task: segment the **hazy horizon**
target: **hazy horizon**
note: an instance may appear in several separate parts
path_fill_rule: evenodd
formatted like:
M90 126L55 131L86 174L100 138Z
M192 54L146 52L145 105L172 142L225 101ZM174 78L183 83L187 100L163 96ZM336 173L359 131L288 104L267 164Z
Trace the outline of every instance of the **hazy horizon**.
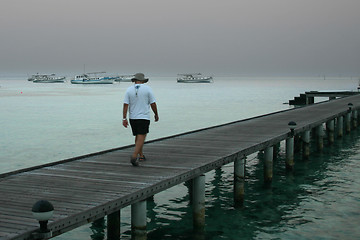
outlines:
M123 74L142 72L151 75L173 76L178 73L195 72L217 75L253 75L360 76L360 13L360 0L295 0L291 1L281 0L258 1L250 0L233 0L217 1L213 0L181 1L154 0L150 1L131 0L77 1L35 0L2 0L0 11L0 29L1 33L0 56L0 75L12 74L57 73L75 74L83 72L85 64L87 72L98 71Z

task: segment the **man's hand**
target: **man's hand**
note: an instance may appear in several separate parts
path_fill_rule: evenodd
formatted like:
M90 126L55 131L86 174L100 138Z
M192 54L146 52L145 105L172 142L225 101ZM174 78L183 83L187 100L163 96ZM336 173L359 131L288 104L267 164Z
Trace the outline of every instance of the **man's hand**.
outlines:
M159 121L159 116L157 114L153 117L155 118L155 122Z
M123 119L122 123L125 128L127 128L129 124L127 119Z

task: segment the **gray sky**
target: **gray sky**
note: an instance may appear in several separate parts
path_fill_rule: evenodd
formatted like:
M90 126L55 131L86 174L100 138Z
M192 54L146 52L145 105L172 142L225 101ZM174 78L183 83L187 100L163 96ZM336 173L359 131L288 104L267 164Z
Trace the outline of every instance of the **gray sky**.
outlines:
M131 73L141 71L146 73L166 76L186 72L202 72L207 74L224 75L260 74L265 75L307 75L338 74L360 76L360 0L140 0L0 0L0 73L18 73L31 74L36 72L81 73L86 65L86 71L106 71L110 73Z

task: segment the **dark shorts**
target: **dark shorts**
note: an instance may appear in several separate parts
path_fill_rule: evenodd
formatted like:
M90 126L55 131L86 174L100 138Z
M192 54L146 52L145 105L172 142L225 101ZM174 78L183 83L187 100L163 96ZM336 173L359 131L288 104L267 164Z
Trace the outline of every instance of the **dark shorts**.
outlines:
M134 136L139 135L144 135L148 133L149 131L150 120L140 119L130 119L130 123L132 130L132 132Z

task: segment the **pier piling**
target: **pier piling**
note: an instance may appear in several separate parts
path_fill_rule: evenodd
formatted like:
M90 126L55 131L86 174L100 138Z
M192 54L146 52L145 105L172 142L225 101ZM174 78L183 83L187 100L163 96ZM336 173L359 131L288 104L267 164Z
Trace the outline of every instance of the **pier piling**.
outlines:
M324 129L323 131L323 126L322 124L316 127L317 146L318 151L322 151L324 146L323 141Z
M131 221L132 235L132 239L137 240L145 240L147 239L146 226L147 224L146 219L146 200L143 200L138 202L131 205Z
M285 160L287 170L292 170L294 166L294 136L295 138L294 130L297 124L293 121L289 121L288 125L290 129L290 133L289 133L287 138L286 139L286 162Z
M276 144L273 146L273 158L275 161L278 157L278 155L280 151L280 144L281 146L280 142Z
M294 166L294 138L293 136L286 139L286 169L288 170L292 170Z
M338 137L342 137L343 135L344 118L343 116L339 116L337 119L337 135Z
M350 133L351 129L351 112L348 112L346 115L346 121L345 125L346 123L345 129L346 127L346 133Z
M327 133L328 141L329 144L333 144L334 142L334 120L330 120L326 122L326 129Z
M120 239L120 210L117 211L108 215L107 216L107 239L110 240L116 240Z
M358 122L358 111L357 110L353 110L353 127L356 128L357 128Z
M241 157L243 158L237 158L234 162L234 200L235 206L241 206L243 205L244 197L244 191L245 173L245 169L246 157Z
M305 130L302 134L302 156L304 160L308 160L310 155L310 130Z
M265 157L264 162L264 180L265 184L271 183L273 175L273 147L267 147L264 152Z
M352 109L353 105L352 103L348 103L348 111L346 115L346 133L350 133L351 129L352 121Z
M205 226L205 175L203 174L193 179L193 222L194 230L199 231L203 231Z

